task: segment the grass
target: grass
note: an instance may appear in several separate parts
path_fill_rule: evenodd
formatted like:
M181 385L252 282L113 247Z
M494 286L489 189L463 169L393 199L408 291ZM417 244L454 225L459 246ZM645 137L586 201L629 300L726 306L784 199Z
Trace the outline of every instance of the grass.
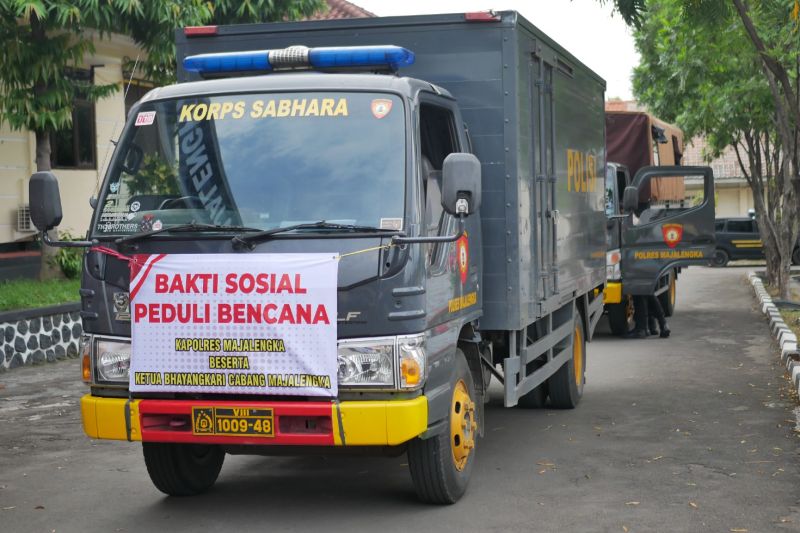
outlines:
M19 280L0 282L0 311L27 309L80 301L79 292L80 280L50 280L46 281L30 280Z
M788 327L796 334L800 340L800 310L794 310L780 309L781 314Z

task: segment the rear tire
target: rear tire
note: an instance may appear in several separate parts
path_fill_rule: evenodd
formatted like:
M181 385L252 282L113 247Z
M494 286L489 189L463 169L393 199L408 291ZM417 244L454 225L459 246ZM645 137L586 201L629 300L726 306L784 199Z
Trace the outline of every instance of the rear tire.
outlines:
M711 266L716 267L725 267L728 263L730 259L729 254L725 250L721 249L716 249L713 256L711 260Z
M606 306L610 328L613 334L620 336L625 334L632 330L634 326L633 309L633 303L632 296L623 296L622 302L617 304L607 304Z
M219 446L208 445L175 444L165 443L143 443L143 453L147 470L152 482L162 492L171 496L188 496L200 494L210 488L215 482L219 474L224 460L225 454Z
M544 407L548 396L547 385L547 380L535 388L522 396L518 398L518 407L526 409L536 409Z
M458 501L465 492L475 460L475 440L478 434L475 402L476 396L474 384L463 352L457 348L455 376L451 384L451 402L450 417L447 421L446 428L437 435L427 439L415 439L409 443L407 454L412 480L419 499L423 502L437 504L452 504Z
M576 312L574 322L572 356L548 381L549 394L552 407L559 409L571 409L577 406L583 394L585 378L585 337L583 323L580 317Z
M676 298L676 277L674 271L670 275L669 288L658 296L661 306L666 317L671 317L674 313Z

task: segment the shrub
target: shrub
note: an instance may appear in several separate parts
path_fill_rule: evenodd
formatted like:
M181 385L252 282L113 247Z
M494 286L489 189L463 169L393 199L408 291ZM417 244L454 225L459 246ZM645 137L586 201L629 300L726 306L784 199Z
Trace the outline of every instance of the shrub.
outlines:
M82 248L59 248L52 261L55 265L59 267L64 276L68 279L77 279L81 273L83 250ZM68 232L61 232L59 236L60 240L75 240L75 237Z

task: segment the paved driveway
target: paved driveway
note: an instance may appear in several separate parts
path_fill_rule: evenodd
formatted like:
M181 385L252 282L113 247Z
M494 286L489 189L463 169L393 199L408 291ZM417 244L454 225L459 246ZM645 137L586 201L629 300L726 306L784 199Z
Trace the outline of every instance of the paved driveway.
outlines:
M621 340L602 333L589 347L587 382L583 403L574 411L503 409L498 387L487 411L487 436L478 442L478 459L467 495L455 506L435 507L416 503L404 458L318 457L228 457L216 487L206 495L188 499L165 498L150 485L137 444L89 440L81 432L77 402L84 390L76 361L0 373L0 531L299 531L563 531L567 532L710 531L800 531L800 463L793 398L761 315L757 313L744 270L691 268L681 277L671 339Z

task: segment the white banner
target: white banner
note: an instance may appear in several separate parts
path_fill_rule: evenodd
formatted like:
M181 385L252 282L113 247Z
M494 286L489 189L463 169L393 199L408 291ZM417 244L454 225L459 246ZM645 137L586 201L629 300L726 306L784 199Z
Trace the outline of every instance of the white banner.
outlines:
M238 393L336 397L337 393L337 285L338 257L332 254L177 254L136 256L131 275L130 298L132 325L132 345L130 389L137 392Z

